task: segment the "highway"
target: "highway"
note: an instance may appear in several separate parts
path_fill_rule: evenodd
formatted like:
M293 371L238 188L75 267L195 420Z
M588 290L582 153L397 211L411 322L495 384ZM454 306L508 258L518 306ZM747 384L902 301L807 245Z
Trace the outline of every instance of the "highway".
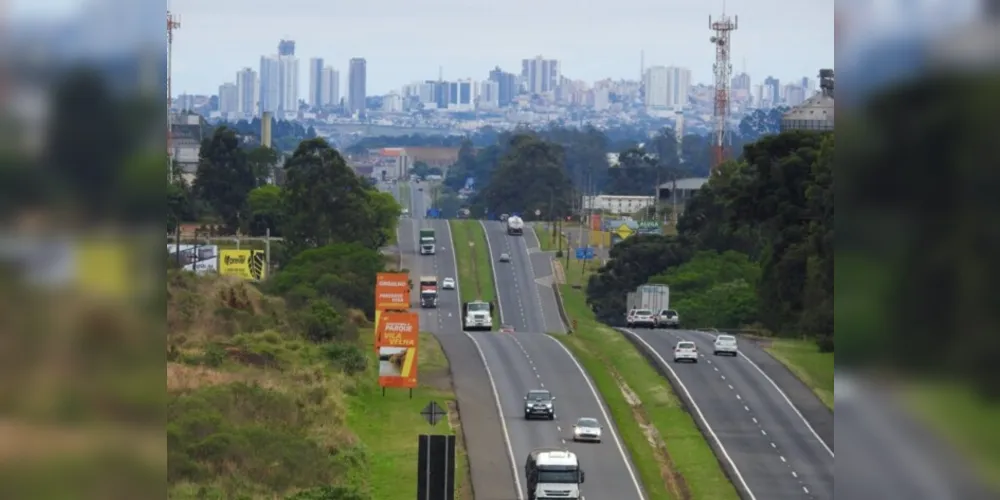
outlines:
M502 406L512 450L520 466L532 448L547 446L564 446L577 454L588 479L582 488L586 499L645 499L645 494L606 408L589 378L569 351L559 342L544 332L564 332L551 286L551 254L538 252L538 240L529 229L524 236L507 236L501 222L484 222L497 290L501 321L515 328L515 333L475 332L473 336L479 344L492 371ZM531 389L548 389L555 397L557 418L552 421L535 420L527 421L523 418L524 396ZM583 444L572 443L572 426L579 417L595 417L604 424L603 442ZM510 253L511 263L498 263L500 253Z
M476 500L501 500L522 499L524 489L517 487L505 426L498 410L497 393L493 383L493 374L486 369L481 352L472 337L462 331L460 316L461 301L457 290L440 290L438 309L420 309L417 294L413 294L413 310L421 312L421 330L432 332L441 344L450 366L471 473L471 482ZM424 219L423 215L429 205L428 195L417 190L419 185L414 185L411 190L410 205L411 218L402 220L399 226L398 239L403 255L403 265L409 270L413 282L418 283L420 275L435 275L442 279L446 277L458 278L455 258L451 244L450 230L446 221ZM435 256L420 256L417 251L418 228L433 228L440 243ZM391 190L399 200L399 188L396 184Z
M712 356L713 334L686 330L641 330L623 329L626 335L638 340L641 346L655 352L654 357L692 407L692 413L709 435L709 440L721 462L728 470L737 488L742 490L745 498L760 500L795 499L834 499L835 458L833 448L833 415L808 389L788 373L777 382L778 373L769 364L766 371L761 364L773 359L749 341L740 341L741 356ZM698 363L673 363L672 350L679 340L695 341L701 357Z

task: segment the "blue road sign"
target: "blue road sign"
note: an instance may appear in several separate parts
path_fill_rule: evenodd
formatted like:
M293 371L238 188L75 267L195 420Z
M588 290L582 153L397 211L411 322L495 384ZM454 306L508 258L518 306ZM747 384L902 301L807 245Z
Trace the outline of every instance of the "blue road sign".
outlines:
M594 259L594 248L590 247L576 247L575 250L576 260L590 260Z
M426 217L429 218L440 218L441 213L439 208L431 208L426 211Z

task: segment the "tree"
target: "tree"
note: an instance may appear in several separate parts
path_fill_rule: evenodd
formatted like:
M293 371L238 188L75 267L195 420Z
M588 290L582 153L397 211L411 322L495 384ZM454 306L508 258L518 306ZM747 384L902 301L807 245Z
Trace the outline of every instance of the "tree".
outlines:
M509 150L501 159L491 181L482 191L478 200L492 213L520 213L527 217L533 217L536 210L543 214L544 220L568 215L575 196L575 191L563 167L564 151L562 147L531 135L518 135L511 139Z
M284 187L285 222L282 235L291 252L343 242L360 242L369 248L376 249L387 241L402 208L388 194L379 192L363 181L347 166L342 156L321 138L302 141L285 164L286 181Z
M267 183L269 179L273 178L274 170L278 164L279 153L276 149L263 146L258 146L248 152L247 159L256 181L256 186L261 186Z
M211 137L203 139L199 155L199 161L194 186L194 193L211 208L228 230L235 231L248 214L247 197L249 193L256 185L254 174L247 160L246 152L240 148L240 140L235 130L225 127L216 128Z
M243 229L252 236L265 236L269 228L271 236L280 237L283 225L286 220L281 188L274 185L264 185L249 192L247 202L249 213L247 226Z
M684 324L690 328L709 327L739 328L756 321L758 311L756 292L756 286L760 278L760 267L744 254L733 251L720 252L702 251L697 253L688 261L650 278L649 283L670 285L672 307L683 312Z
M270 293L286 296L293 295L291 302L294 306L304 306L317 299L327 300L332 304L363 310L371 316L374 312L374 298L372 292L375 285L376 274L383 270L385 262L378 250L369 249L358 243L339 243L316 248L307 249L297 254L277 273L264 285Z

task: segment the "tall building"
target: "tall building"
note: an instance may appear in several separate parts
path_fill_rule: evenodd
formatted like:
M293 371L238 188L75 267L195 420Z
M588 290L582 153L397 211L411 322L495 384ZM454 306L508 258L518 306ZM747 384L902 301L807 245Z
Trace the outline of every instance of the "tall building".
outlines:
M647 69L643 81L645 105L647 108L660 109L681 109L687 106L691 79L691 71L685 68L673 67L654 66Z
M320 101L322 106L338 106L340 102L340 73L329 65L323 68L321 75L321 90Z
M308 93L306 101L309 106L313 108L318 108L324 105L323 96L323 76L324 62L322 58L311 58L309 61L309 78Z
M260 61L259 82L259 112L277 112L280 104L280 65L278 56L262 56Z
M248 67L237 72L236 76L237 98L237 112L246 116L252 116L256 113L257 93L257 86L258 74L252 69Z
M499 107L499 102L500 86L498 82L493 80L487 80L480 83L479 88L479 92L476 101L476 105L477 109L491 109Z
M539 55L532 59L526 59L522 60L522 70L521 77L528 92L532 94L541 94L555 91L559 84L561 75L559 61L556 60L546 59Z
M234 114L238 112L239 106L238 91L236 83L224 83L219 88L218 98L219 110L223 115Z
M279 41L278 48L278 56L295 56L295 41L283 39Z
M347 108L350 113L365 111L366 98L366 60L363 58L353 58L349 60L348 79L348 97Z
M744 72L733 76L731 83L731 89L736 90L745 90L749 91L751 88L751 79L749 74Z
M297 112L299 107L299 61L294 55L278 56L280 66L279 79L280 90L279 99L279 110L286 112Z
M445 83L449 87L447 108L450 110L461 111L471 110L473 108L475 91L473 81L468 79Z
M763 84L764 88L763 93L763 102L761 103L763 107L775 107L780 101L780 83L779 79L770 76L765 79Z
M797 106L803 103L806 99L806 91L802 86L793 83L791 84L786 84L783 88L783 100L785 105L792 106Z
M515 74L506 72L497 67L489 73L489 80L497 83L498 89L497 104L502 107L509 105L517 94L517 78Z
M792 130L833 131L835 122L834 89L835 85L834 73L833 69L821 69L819 73L819 80L820 92L810 97L784 114L781 123L781 131Z

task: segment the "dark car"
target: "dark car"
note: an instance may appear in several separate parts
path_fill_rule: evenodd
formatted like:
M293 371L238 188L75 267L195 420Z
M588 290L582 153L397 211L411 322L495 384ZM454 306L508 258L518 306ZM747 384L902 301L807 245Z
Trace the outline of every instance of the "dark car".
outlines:
M536 417L546 418L549 420L554 420L555 416L554 401L555 399L548 390L530 390L525 397L525 406L524 411L525 419L530 419Z

